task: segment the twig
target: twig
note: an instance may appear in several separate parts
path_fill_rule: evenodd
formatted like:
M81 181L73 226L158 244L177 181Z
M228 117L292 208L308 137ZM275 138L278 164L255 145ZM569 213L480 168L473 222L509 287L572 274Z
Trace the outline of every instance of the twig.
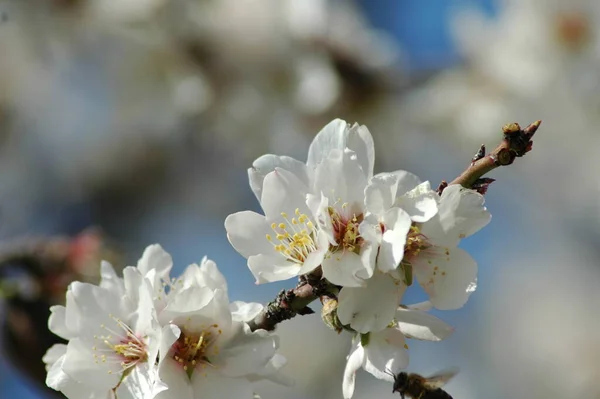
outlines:
M257 317L248 323L252 331L259 329L270 331L274 330L277 324L283 321L288 320L298 315L306 315L315 313L308 305L323 295L336 288L322 278L322 273L319 267L316 271L306 276L302 276L296 287L290 290L282 290L274 301L270 302Z
M449 184L459 184L466 188L474 189L485 192L494 179L482 179L483 176L498 167L512 164L517 157L521 157L531 150L533 143L531 139L541 124L541 120L537 120L522 130L518 123L507 124L503 128L503 138L499 145L490 153L486 157L485 152L485 146L482 145L469 166L466 170ZM437 192L441 194L443 188L439 187Z

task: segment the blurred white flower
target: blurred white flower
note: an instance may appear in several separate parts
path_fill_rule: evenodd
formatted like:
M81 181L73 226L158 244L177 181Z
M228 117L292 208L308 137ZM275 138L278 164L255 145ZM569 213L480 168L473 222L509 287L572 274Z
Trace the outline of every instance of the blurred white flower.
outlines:
M408 307L398 307L393 321L387 328L381 331L364 334L357 334L354 338L351 350L348 356L343 381L343 394L345 399L351 398L354 392L356 371L361 367L377 378L392 382L394 378L391 374L407 367L409 360L407 351L408 347L405 338L410 338L431 341L439 341L445 339L454 331L452 327L437 318L426 313L426 312Z

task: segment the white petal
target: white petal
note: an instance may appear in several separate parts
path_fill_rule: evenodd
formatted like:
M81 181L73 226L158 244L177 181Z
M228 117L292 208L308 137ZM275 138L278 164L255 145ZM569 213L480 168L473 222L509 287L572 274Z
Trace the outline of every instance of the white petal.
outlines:
M159 318L162 324L170 322L177 318L179 318L197 314L202 312L204 308L209 307L210 304L214 297L215 291L213 291L207 287L198 287L192 286L192 287L179 291L178 291L176 295L170 295L168 303L164 310L160 313Z
M370 133L366 127L355 124L351 127L343 120L339 119L335 119L323 128L314 139L310 146L307 161L308 166L314 168L326 158L327 158L332 150L344 150L346 147L356 153L364 174L368 178L372 177L374 164L374 145L372 137Z
M383 176L394 176L397 180L397 190L394 196L399 197L412 190L421 183L421 180L415 175L409 172L402 170L398 170L393 172L387 173L383 173L376 175L376 177Z
M254 161L251 168L248 169L248 173L250 186L255 195L260 202L262 195L263 181L266 175L277 168L281 168L289 171L293 173L308 186L308 172L305 164L293 158L285 156L278 156L270 154L262 156Z
M159 376L163 383L167 385L168 389L161 392L156 396L156 399L171 399L175 398L180 399L194 399L194 394L192 386L186 373L181 366L170 357L162 361L159 367Z
M311 252L306 258L301 268L298 272L299 275L308 274L321 265L328 251L329 247L329 239L327 235L323 230L319 230L316 237L316 251Z
M64 386L74 381L68 375L64 373L62 369L62 365L64 360L64 353L60 356L53 362L49 363L50 365L46 378L45 382L47 386L55 390L59 391L64 388ZM66 345L61 345L64 346L66 352ZM53 348L56 346L55 344Z
M264 216L252 211L244 211L229 215L225 220L225 227L228 239L231 244L240 254L246 258L259 254L275 254L272 244L267 239L267 235L274 235L274 233Z
M278 346L278 337L263 330L258 330L254 332L249 332L249 329L241 329L235 337L227 343L227 347L221 349L219 353L219 360L215 362L221 373L227 376L234 377L239 377L248 374L252 374L259 370L264 369L274 355Z
M388 328L380 332L370 334L368 345L365 348L365 356L364 369L377 378L388 381L393 381L393 377L388 372L395 373L407 367L409 361L408 354L404 347L405 343L404 335L399 331L393 328Z
M126 377L117 390L116 395L117 399L152 399L161 392L167 389L166 385L159 381L157 382L158 377L154 371L149 367L148 363L137 365Z
M226 280L224 276L220 271L214 261L204 257L201 262L199 268L198 266L196 276L197 282L195 283L200 286L204 286L208 287L213 290L218 289L228 290Z
M233 320L238 321L247 322L253 319L261 313L264 307L262 304L256 303L248 303L241 301L235 301L230 304L230 308L232 315Z
M356 332L365 333L372 331L379 331L385 328L392 322L402 296L407 287L402 283L397 283L389 276L380 272L376 272L371 279L367 280L365 287L344 287L340 292L338 298L338 307L337 312L339 320L345 325L349 324Z
M396 198L396 194L398 186L398 180L397 176L390 174L379 174L372 178L365 189L365 206L367 211L376 215L380 215L392 207Z
M275 256L257 255L255 256L251 256L248 260L248 266L256 280L256 284L261 284L265 283L286 280L298 276L302 265L290 261L286 261L281 255Z
M357 370L362 366L364 359L364 348L360 344L360 340L355 340L347 360L346 366L344 371L343 384L343 393L344 399L348 399L352 398L355 388L355 379Z
M111 399L110 390L106 389L99 389L93 390L90 386L82 384L78 382L66 374L62 371L62 367L64 356L52 365L52 366L48 372L46 379L46 385L58 391L61 391L66 398L71 399L79 399L83 398L90 399Z
M359 205L361 209L364 205L364 191L367 185L367 178L362 171L354 153L347 151L333 150L325 160L321 162L315 171L314 180L314 190L318 193L320 192L327 196L331 204L338 203L347 203L351 206Z
M246 378L229 378L222 375L216 370L209 367L202 370L196 370L192 375L193 399L223 399L227 398L236 399L253 398L253 391L251 383ZM180 398L177 396L171 396L171 398Z
M74 338L75 334L68 329L66 325L66 309L64 306L56 305L50 308L51 313L48 322L48 327L51 332L57 335L62 338L67 339Z
M433 257L429 256L420 256L413 261L413 271L420 284L429 295L431 301L434 307L441 310L448 310L457 309L463 306L468 299L471 293L475 291L477 279L477 264L466 251L459 248L444 248L436 247L437 251L437 256Z
M43 357L42 360L46 365L47 370L63 356L65 355L67 349L67 345L63 344L55 344L49 348Z
M292 218L297 208L302 213L308 214L309 211L306 205L306 196L309 191L308 187L296 176L293 173L281 168L276 168L276 170L266 175L263 182L263 190L261 200L261 205L268 219L280 219L282 211L289 214Z
M165 359L169 360L167 357L173 344L177 341L181 334L181 331L179 327L173 324L166 324L162 329L160 346L159 353L159 362L163 362Z
M155 287L163 280L169 281L169 274L173 264L172 257L158 244L154 244L147 247L144 251L142 257L138 260L137 267L144 276L153 270L155 274L156 278L153 283Z
M113 267L109 262L105 261L101 261L101 272L100 270L101 280L98 286L104 288L118 292L122 295L124 291L123 283L122 279L118 277Z
M395 270L403 259L407 236L412 223L409 215L403 210L399 208L392 208L384 214L383 220L386 230L383 234L379 255L377 261L377 265L380 271L387 272Z
M367 214L366 216L359 226L359 233L362 238L366 241L370 242L377 245L381 242L382 236L382 229L380 223L378 219L375 215L371 214Z
M324 259L322 265L323 277L334 284L346 287L359 287L365 284L365 278L359 276L365 276L372 275L374 269L369 270L369 265L365 265L361 256L349 251L344 252L340 251L329 255Z
M414 222L421 223L425 223L438 213L438 203L440 199L437 193L432 190L428 182L424 182L407 193L402 196L397 198L396 205L405 210L411 217Z
M111 389L117 385L121 377L121 367L117 359L116 353L113 360L107 353L107 362L96 362L95 353L90 345L83 343L80 339L76 338L69 341L63 364L63 369L66 374L77 381L89 386L93 389Z
M439 208L439 228L441 228L441 232L434 230L437 226L433 223L430 227L428 223L424 224L422 232L434 242L439 245L453 246L457 245L458 241L475 233L489 223L491 219L491 215L484 206L484 196L473 190L466 189L459 185L451 185L444 190L440 199Z
M396 313L397 327L406 337L422 340L435 341L439 341L444 339L451 335L454 331L452 327L436 317L421 311L403 308L398 308Z

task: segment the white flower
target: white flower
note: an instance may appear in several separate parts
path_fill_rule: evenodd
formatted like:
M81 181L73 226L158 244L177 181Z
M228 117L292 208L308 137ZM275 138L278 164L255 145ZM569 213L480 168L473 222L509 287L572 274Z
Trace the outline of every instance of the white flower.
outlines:
M269 378L277 381L277 373L285 363L284 359L275 353L279 343L277 337L263 330L252 332L246 322L256 316L262 309L262 305L237 302L230 305L225 280L213 262L205 259L200 266L190 265L181 278L175 281L167 298L167 305L158 316L164 326L158 364L160 379L168 385L168 390L159 394L157 398L168 398L175 397L183 399L200 397L208 399L215 398L253 398L252 381L263 378Z
M280 281L310 272L323 263L331 242L341 250L353 245L358 251L355 238L341 248L339 238L335 236L336 223L338 229L351 223L349 236L358 234L358 223L353 221L354 205L356 201L363 203L365 183L372 175L374 159L373 141L366 127L355 125L351 127L344 121L337 119L326 125L315 138L310 147L306 164L289 157L266 155L256 160L248 172L250 185L262 206L265 216L249 211L236 213L227 217L225 225L230 242L238 252L248 259L248 265L258 283ZM360 280L373 274L367 270L361 273L362 267L355 262L347 267L348 273L339 273L335 268L323 267L333 283L360 285ZM310 192L318 195L312 203L317 214L324 216L329 208L335 211L324 231L318 227L307 204L307 196ZM350 201L348 206L337 200L340 194L345 197L342 201ZM335 168L330 174L327 169L327 165ZM330 257L331 263L335 263L336 258ZM333 180L337 185L331 186ZM338 178L346 179L340 182Z
M365 190L365 205L368 212L359 229L362 239L373 244L379 248L376 260L376 270L370 279L366 280L362 287L344 287L339 294L337 314L342 324L349 325L357 332L365 333L384 329L392 319L409 282L406 281L405 274L399 267L404 257L405 247L408 234L414 221L425 222L437 213L437 194L430 189L429 182L421 183L417 177L405 171L398 171L373 176Z
M343 381L343 394L345 399L351 398L354 392L356 371L361 367L377 378L393 382L393 378L389 373L396 373L401 369L407 368L409 359L407 351L408 347L404 338L411 338L430 341L439 341L445 339L453 332L453 328L433 316L412 307L398 307L394 322L387 328L382 331L356 335L353 341L353 345L348 356Z
M460 240L473 234L489 223L491 216L484 205L484 197L475 191L464 188L459 185L451 185L446 188L439 199L438 212L434 217L423 223L414 223L410 230L403 262L403 266L411 269L420 284L428 294L434 307L444 310L460 308L465 304L471 293L475 291L477 279L477 264L467 252L457 247Z
M151 398L166 387L157 379L155 366L160 340L160 331L153 304L150 285L135 267L125 267L123 280L118 279L109 263L103 263L101 286L75 282L70 285L67 294L66 306L54 306L49 321L50 330L68 341L67 345L54 345L43 359L50 366L46 382L49 386L62 392L69 398L87 397L91 391L98 397L105 397L113 391L120 397Z

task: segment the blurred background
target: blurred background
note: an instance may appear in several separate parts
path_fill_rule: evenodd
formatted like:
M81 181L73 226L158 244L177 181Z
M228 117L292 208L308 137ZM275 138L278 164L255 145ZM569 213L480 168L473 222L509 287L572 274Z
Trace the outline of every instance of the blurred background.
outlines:
M600 3L594 0L354 0L0 0L0 258L2 337L0 398L47 398L54 393L44 389L41 356L54 339L45 332L49 306L62 300L67 283L75 278L94 282L101 257L122 267L136 262L146 245L158 242L173 255L177 272L208 254L228 278L232 300L267 302L294 281L256 287L243 259L227 242L222 220L229 214L244 209L260 210L247 184L246 170L255 158L269 152L304 159L312 137L335 116L367 125L376 140L376 171L407 169L436 185L459 174L482 143L495 147L504 123L544 120L531 153L514 165L491 173L496 180L486 196L493 223L461 245L479 262L479 288L462 310L433 313L457 328L454 336L440 343L410 342L411 371L426 374L457 365L462 371L447 387L455 399L545 398L600 398L600 189L599 185L600 55ZM325 329L317 315L297 318L280 326L282 350L290 362L286 370L298 381L292 389L264 384L263 399L341 399L341 380L350 337ZM359 372L355 398L393 398L391 385ZM408 304L424 299L415 289L404 299Z

